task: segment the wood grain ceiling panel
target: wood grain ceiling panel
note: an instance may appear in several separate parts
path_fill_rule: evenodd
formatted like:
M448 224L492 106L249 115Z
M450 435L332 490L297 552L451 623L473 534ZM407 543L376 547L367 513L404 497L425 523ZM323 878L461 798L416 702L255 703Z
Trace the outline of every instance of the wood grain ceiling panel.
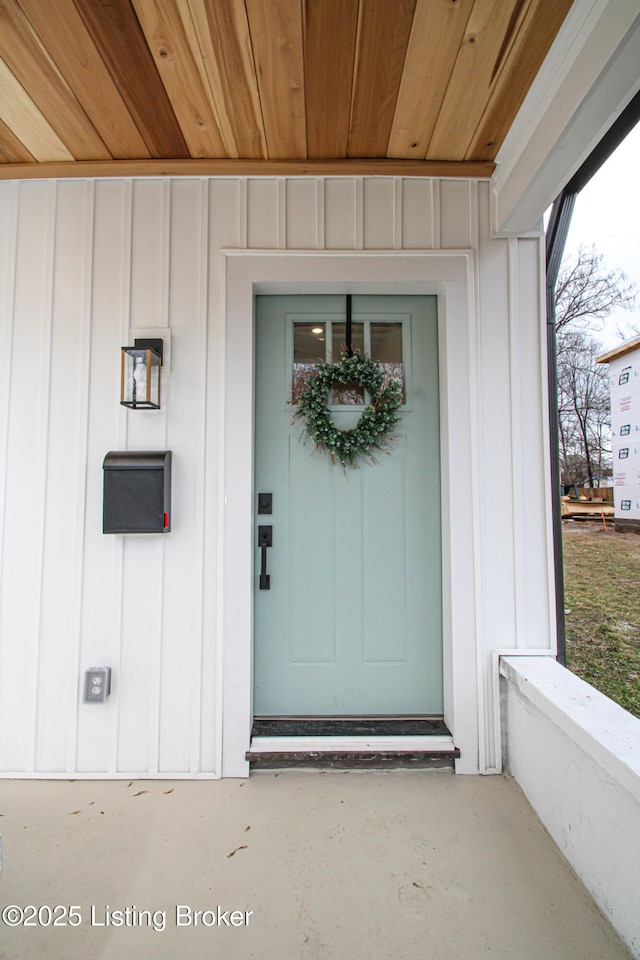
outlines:
M77 99L43 46L16 0L0 0L0 54L41 112L48 117L60 137L75 159L108 159L111 155Z
M572 4L572 0L556 0L551 5L545 0L534 0L527 9L511 46L504 57L486 111L465 156L490 160L494 159L550 47Z
M192 157L197 158L227 156L219 126L207 87L206 74L192 24L188 7L177 0L133 0L133 4Z
M410 35L416 0L395 0L391 6L387 0L360 0L355 69L348 153L348 157L382 157L386 156L407 47Z
M305 81L308 156L315 158L339 158L347 155L354 59L358 14L358 0L306 0L304 11Z
M129 0L75 0L75 4L114 80L124 101L145 141L151 156L158 158L169 156L187 159L189 152L141 28Z
M4 61L0 58L0 117L38 161L74 160L72 155L33 101L26 92Z
M424 158L431 138L473 5L473 0L418 0L415 11L387 153L388 157Z
M495 79L495 70L500 54L504 49L508 30L519 9L527 0L475 0L450 80L426 155L427 159L464 159L489 101Z
M7 125L0 118L0 170L2 164L27 163L35 161L35 158L26 148Z
M55 4L43 3L39 0L19 0L21 7L69 86L79 101L113 157L125 159L150 156L148 149L121 97L117 87L84 24L72 0L55 0Z
M210 91L228 157L267 158L267 151L247 16L244 0L188 0L191 16L201 49Z
M0 0L0 176L139 175L284 176L318 175L491 176L495 156L571 4L571 0Z
M246 0L246 4L269 159L306 159L306 139L302 14L300 0Z

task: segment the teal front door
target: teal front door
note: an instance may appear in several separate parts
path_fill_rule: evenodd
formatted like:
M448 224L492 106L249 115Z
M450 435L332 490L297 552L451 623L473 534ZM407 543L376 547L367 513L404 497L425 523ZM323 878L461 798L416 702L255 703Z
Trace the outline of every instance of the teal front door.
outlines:
M405 402L389 453L376 453L376 463L345 470L304 436L301 422L291 423L296 395L317 362L336 357L345 341L345 296L258 296L256 307L255 507L254 714L260 716L358 716L443 713L442 650L440 463L437 319L437 298L410 296L354 296L352 300L352 344L384 365L389 375L403 379ZM357 385L334 390L329 398L335 423L342 429L354 427L367 400ZM259 526L271 527L272 545L263 550L258 546ZM271 513L258 513L259 494L271 494ZM269 579L269 589L259 589L263 552Z

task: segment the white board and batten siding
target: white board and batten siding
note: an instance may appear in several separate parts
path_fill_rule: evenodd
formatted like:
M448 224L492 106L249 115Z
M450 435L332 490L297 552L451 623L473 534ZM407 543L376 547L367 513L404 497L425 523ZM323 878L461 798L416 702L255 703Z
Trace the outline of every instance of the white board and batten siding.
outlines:
M474 573L478 660L468 668L478 699L478 755L467 759L469 771L495 769L491 650L551 647L554 619L550 571L540 239L491 239L489 183L388 178L286 179L182 179L2 182L0 190L0 772L16 776L211 777L221 774L223 444L225 363L222 250L361 251L473 250L474 275L470 356L460 357L460 376L470 380L472 429L468 452L473 502L458 505L469 516L468 545ZM170 449L173 453L172 531L164 536L102 534L102 462L107 451L119 449ZM171 329L171 369L163 381L162 410L131 412L119 405L119 354L131 328ZM113 668L112 693L106 705L82 704L83 671L99 664ZM444 443L456 445L456 423L443 424ZM450 503L457 505L454 477Z

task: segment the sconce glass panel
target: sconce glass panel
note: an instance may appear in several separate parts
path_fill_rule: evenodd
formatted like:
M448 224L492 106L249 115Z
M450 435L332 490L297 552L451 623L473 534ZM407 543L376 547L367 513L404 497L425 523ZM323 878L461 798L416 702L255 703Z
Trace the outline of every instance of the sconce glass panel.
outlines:
M122 347L121 384L121 404L133 409L160 409L161 358L153 349L144 349L133 347Z

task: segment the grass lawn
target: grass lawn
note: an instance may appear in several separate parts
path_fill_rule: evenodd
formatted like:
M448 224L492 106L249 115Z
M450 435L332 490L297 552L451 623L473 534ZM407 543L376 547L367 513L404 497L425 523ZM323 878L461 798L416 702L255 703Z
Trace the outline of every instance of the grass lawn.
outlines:
M636 716L640 718L640 535L633 533L616 533L611 522L605 531L601 523L573 521L563 523L563 540L567 650L567 667Z

